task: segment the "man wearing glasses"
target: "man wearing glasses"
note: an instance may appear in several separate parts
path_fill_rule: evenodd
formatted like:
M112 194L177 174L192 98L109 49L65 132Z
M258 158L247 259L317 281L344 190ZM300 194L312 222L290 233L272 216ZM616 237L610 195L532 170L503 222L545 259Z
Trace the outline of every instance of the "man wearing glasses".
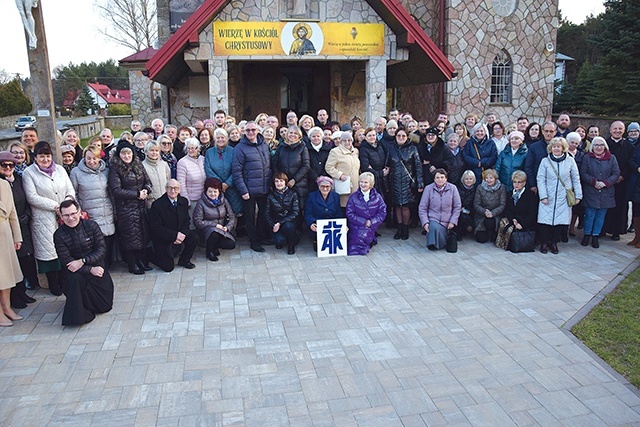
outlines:
M537 174L539 166L543 159L548 156L547 149L548 143L556 136L557 126L553 121L546 121L542 127L543 139L532 144L528 149L525 161L525 172L527 176L527 184L532 191L537 194Z
M233 182L241 195L243 200L244 217L246 218L246 229L250 242L251 249L257 252L265 252L261 245L262 241L268 239L268 233L266 221L264 214L266 207L266 200L269 192L271 172L270 167L270 154L269 149L262 136L258 132L258 125L253 121L249 121L245 128L245 133L233 152L232 169ZM258 214L256 219L256 210Z
M62 277L63 289L66 299L62 320L62 325L79 325L91 322L97 313L105 313L112 309L114 288L112 279L105 267L106 245L100 228L96 222L91 220L82 220L80 216L80 208L76 200L65 200L59 205L60 216L64 224L54 232L54 241L57 254L62 267Z

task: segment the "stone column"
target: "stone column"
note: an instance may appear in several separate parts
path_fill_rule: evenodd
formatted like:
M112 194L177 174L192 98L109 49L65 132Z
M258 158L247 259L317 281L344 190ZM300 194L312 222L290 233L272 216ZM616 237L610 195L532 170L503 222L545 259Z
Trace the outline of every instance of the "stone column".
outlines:
M37 117L37 127L39 140L50 142L54 155L54 161L61 164L61 156L57 147L56 138L57 136L53 94L52 89L51 72L49 62L46 38L43 19L42 6L42 1L38 6L32 10L33 15L35 22L35 32L38 40L36 49L32 50L28 50L28 56L30 72L30 76L32 83L33 106ZM25 31L25 37L28 38Z
M374 122L377 117L386 115L386 79L387 75L386 60L382 57L371 57L366 63L366 114L365 123L369 124Z
M228 64L227 59L223 59L215 57L208 60L209 76L209 88L210 110L211 117L216 110L221 109L228 113L229 111L229 99L228 76Z

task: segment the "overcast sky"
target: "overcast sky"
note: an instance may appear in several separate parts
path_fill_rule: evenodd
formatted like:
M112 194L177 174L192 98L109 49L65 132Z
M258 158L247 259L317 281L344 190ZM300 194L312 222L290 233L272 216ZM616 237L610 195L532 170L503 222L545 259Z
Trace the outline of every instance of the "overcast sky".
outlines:
M100 62L109 59L119 60L133 53L127 49L106 41L97 29L101 24L101 18L93 6L93 0L40 0L40 4L43 8L49 53L50 64L52 68L72 62L76 64L93 61ZM0 68L12 74L19 73L25 78L29 72L26 45L21 20L14 0L0 0L0 16L3 16L2 25L2 32L11 36L3 38L0 44ZM596 15L604 10L603 0L559 0L562 14L574 23L581 23L590 14Z

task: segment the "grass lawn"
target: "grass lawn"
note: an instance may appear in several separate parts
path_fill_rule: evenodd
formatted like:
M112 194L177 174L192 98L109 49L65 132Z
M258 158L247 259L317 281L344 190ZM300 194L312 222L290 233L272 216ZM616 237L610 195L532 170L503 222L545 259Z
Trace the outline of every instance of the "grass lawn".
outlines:
M125 131L130 131L130 129L112 129L112 133L113 133L115 139L117 140L122 132ZM86 147L88 144L88 142L93 136L85 138L81 139L80 143L81 147ZM99 135L99 133L97 133L94 137Z
M640 387L640 267L622 281L618 287L612 292L581 321L571 329L572 333L582 341L618 372L626 378L636 387Z

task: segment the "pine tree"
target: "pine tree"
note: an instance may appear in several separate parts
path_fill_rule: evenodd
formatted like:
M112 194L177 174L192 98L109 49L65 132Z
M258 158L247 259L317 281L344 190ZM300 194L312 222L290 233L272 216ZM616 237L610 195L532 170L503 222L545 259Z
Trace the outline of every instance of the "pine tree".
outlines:
M95 101L88 87L85 85L82 89L75 103L74 108L76 114L83 115L90 114L91 110L95 109Z
M0 117L10 115L28 114L33 108L31 101L26 96L23 91L20 83L17 78L5 84L0 84Z

